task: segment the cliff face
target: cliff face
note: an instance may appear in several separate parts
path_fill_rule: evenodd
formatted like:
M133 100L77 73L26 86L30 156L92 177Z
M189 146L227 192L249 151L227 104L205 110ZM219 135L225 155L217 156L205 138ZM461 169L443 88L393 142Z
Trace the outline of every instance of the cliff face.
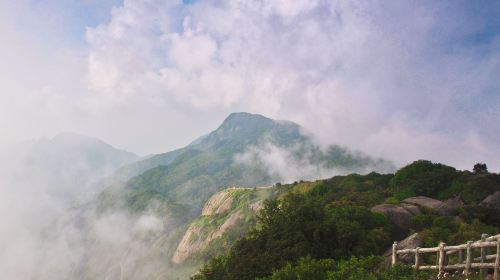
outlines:
M229 246L240 237L244 235L250 227L255 225L256 221L256 212L261 209L264 200L272 195L273 188L260 188L252 189L235 187L216 193L210 198L203 207L202 214L190 224L179 243L171 260L174 264L181 264L194 256L212 255L210 252L222 251L217 249Z
M233 196L232 196L230 191L226 190L217 193L212 196L207 202L204 206L202 212L201 216L210 216L216 214L221 214L227 211L231 208L233 200Z

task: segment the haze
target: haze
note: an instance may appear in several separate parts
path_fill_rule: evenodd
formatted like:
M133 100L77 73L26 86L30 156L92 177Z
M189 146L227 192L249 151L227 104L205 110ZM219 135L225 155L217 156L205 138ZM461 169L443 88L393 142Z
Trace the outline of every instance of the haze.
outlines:
M178 1L96 0L48 1L21 0L0 2L0 111L1 147L24 140L53 136L62 131L70 131L99 138L120 148L143 155L168 151L186 144L195 138L214 129L231 111L246 111L297 122L313 132L322 144L335 143L388 159L400 165L422 158L443 162L462 168L470 168L476 161L486 162L491 170L500 170L500 94L500 3L493 1L345 1Z

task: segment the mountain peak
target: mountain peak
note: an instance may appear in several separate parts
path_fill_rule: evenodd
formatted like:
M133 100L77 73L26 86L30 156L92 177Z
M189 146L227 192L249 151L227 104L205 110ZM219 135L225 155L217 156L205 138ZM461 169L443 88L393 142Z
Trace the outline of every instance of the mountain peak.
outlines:
M113 158L115 157L126 158L125 162L130 162L137 159L138 156L130 152L116 148L109 144L97 138L83 135L71 132L62 132L59 133L49 140L39 141L37 147L45 149L49 148L59 151L85 151L104 155L105 154Z
M85 136L72 132L60 132L51 139L53 141L57 142L61 141L66 142L76 142L87 141L91 140L94 141L99 141L98 139Z
M238 124L247 124L251 122L266 122L270 123L274 122L273 120L258 114L254 114L245 112L234 112L236 113L232 113L222 122L221 127Z

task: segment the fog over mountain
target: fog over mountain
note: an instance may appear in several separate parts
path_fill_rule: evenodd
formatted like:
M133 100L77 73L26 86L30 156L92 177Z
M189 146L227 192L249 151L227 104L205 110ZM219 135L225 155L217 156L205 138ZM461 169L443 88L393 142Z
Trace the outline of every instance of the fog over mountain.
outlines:
M391 172L420 158L470 170L475 163L484 162L493 174L500 170L500 1L397 1L367 0L341 1L317 0L109 0L59 1L16 0L0 2L0 224L0 279L143 279L185 276L194 271L195 263L178 266L169 261L189 224L207 220L199 216L205 202L215 193L232 186L247 188L323 178L350 173ZM253 204L256 198L243 196L241 202Z
M41 189L46 189L53 195L67 196L67 199L74 199L98 180L110 175L118 168L139 159L137 155L129 152L117 149L97 139L70 133L61 133L50 139L44 138L37 140L23 142L2 151L0 156L3 175L16 184L30 185L34 183Z
M193 268L162 262L171 258L184 225L199 215L202 206L211 195L230 186L253 187L305 179L323 178L351 172L389 172L395 169L392 163L337 146L331 146L325 149L315 143L305 130L293 122L273 120L260 115L247 113L232 113L214 131L193 141L183 148L165 153L141 158L129 152L117 149L97 139L70 133L62 133L50 139L43 139L22 143L2 153L2 213L10 213L0 226L5 233L0 240L3 250L0 254L0 270L14 279L81 279L98 277L137 279L159 277L164 274L185 276Z
M1 215L0 226L2 233L0 240L0 270L7 279L29 279L36 276L40 279L55 279L56 271L50 270L69 268L68 261L75 257L75 251L66 246L71 246L61 240L63 235L80 235L77 231L62 230L55 225L57 220L64 216L71 207L96 196L102 189L103 180L121 166L138 159L136 155L113 147L97 139L70 133L62 133L50 139L42 139L24 142L4 150L0 154L0 211ZM45 244L51 236L57 236L56 241ZM58 279L68 279L62 276Z
M0 47L0 128L3 132L0 145L45 136L50 137L61 131L73 131L85 135L92 135L118 146L143 155L173 150L208 132L232 112L244 111L262 114L271 118L291 120L313 131L324 145L338 144L391 160L401 166L418 158L427 158L467 169L476 161L487 161L491 170L500 170L500 160L492 155L500 153L499 100L500 51L499 23L500 5L496 2L458 1L400 1L388 4L383 1L246 1L116 0L71 2L22 0L0 2L0 25L3 43Z

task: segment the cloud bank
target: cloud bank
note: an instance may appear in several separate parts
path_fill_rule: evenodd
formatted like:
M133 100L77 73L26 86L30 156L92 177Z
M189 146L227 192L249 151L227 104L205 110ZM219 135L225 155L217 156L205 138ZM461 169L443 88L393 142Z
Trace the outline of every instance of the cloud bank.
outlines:
M335 143L387 158L401 165L420 157L468 168L476 161L486 161L492 170L500 170L500 162L494 155L500 151L499 98L500 50L500 3L463 1L445 2L428 1L387 3L383 1L280 1L140 0L72 1L68 2L23 0L10 3L0 3L0 27L3 43L0 47L0 128L5 132L0 144L41 136L52 136L61 131L71 131L98 137L116 145L142 154L164 152L183 145L216 127L231 111L246 111L298 122L315 133L323 144Z
M0 265L1 277L7 279L48 279L144 279L159 275L170 268L162 262L166 258L165 251L157 244L165 235L169 218L165 215L156 215L153 207L141 214L135 214L119 209L104 212L97 209L96 197L109 182L103 178L113 173L118 166L137 158L112 152L111 148L95 140L72 135L61 135L51 140L43 139L36 142L25 143L5 151L0 151ZM145 259L149 260L146 264L142 263Z
M491 155L499 151L499 83L497 77L500 72L500 38L498 32L485 32L495 21L485 13L486 8L469 11L466 3L447 3L431 1L387 3L379 1L198 1L187 5L181 1L138 1L126 0L121 7L113 8L110 22L88 29L87 38L90 47L88 59L88 81L97 101L108 100L104 104L148 103L188 111L240 110L262 113L272 117L297 121L314 132L323 143L337 143L389 158L400 164L419 158L430 158L467 168L475 161L485 161L499 169L500 161ZM500 7L488 7L495 12Z

